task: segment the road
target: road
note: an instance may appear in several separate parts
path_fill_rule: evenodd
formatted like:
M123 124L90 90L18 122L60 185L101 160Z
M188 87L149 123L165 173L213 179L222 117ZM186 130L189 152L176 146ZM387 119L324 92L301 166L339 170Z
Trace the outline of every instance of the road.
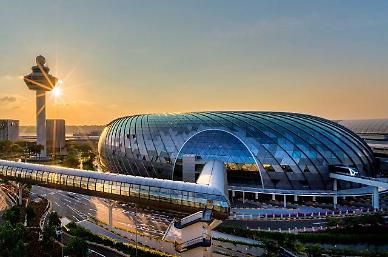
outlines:
M61 216L66 217L76 222L82 221L90 217L94 218L105 223L108 223L108 208L109 202L105 199L52 189L37 186L33 186L31 193L33 197L38 195L47 198L50 202L53 210L57 212ZM169 224L173 218L165 214L153 211L140 210L136 208L125 205L116 205L113 209L113 226L124 230L139 231L146 234L158 237L162 237Z
M85 220L89 217L93 217L105 223L108 223L108 200L96 197L89 196L57 190L44 188L45 187L34 186L32 190L32 194L40 195L46 198L51 202L53 209L59 213L59 215L64 216L76 222ZM155 211L151 212L145 210L141 210L125 205L121 206L119 205L113 208L113 225L118 228L125 230L130 230L135 231L137 226L138 231L152 236L161 237L172 220L172 217ZM262 229L281 230L310 228L314 227L316 228L325 227L326 222L325 218L317 218L315 219L281 220L259 220L251 221L229 220L223 222L226 224L248 227L252 229Z

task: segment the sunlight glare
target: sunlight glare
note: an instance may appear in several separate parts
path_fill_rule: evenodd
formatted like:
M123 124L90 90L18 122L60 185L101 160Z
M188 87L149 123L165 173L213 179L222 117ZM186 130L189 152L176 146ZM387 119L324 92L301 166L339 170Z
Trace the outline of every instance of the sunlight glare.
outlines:
M52 93L54 96L55 97L60 97L62 94L61 86L63 83L63 81L61 80L59 80L54 88L53 87Z

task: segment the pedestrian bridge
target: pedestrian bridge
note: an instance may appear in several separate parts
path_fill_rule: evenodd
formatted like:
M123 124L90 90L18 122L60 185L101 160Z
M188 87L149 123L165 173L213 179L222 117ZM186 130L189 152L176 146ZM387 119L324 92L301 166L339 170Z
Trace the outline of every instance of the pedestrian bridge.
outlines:
M230 208L227 191L227 183L225 165L219 161L210 161L206 163L196 183L169 180L100 172L75 169L61 167L0 160L0 178L2 179L15 181L27 184L36 185L94 196L126 202L130 202L145 207L170 211L179 211L185 213L194 213L201 210L208 209L212 209L214 217L220 219L224 219L229 216Z

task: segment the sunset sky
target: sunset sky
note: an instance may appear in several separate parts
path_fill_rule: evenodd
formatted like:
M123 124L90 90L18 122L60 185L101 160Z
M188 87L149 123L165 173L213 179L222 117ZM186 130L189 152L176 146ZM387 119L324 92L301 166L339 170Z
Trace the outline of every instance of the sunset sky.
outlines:
M37 54L45 55L52 74L63 80L62 95L55 99L51 93L47 95L47 118L64 118L68 124L104 124L118 117L132 114L216 110L259 110L303 112L331 119L388 118L388 1L234 1L220 0L132 1L126 0L52 1L10 1L0 0L0 118L10 118L19 119L22 125L35 124L35 93L27 89L20 76L30 73Z

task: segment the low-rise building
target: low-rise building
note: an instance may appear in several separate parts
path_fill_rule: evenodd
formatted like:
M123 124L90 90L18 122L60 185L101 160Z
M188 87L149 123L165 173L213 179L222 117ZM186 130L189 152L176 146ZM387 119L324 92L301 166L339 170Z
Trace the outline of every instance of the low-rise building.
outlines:
M65 120L61 119L47 119L46 122L46 143L47 149L46 149L48 153L59 153L64 149L65 145Z
M17 120L2 119L1 121L0 119L0 141L9 140L14 142L18 140L19 138L19 121Z

